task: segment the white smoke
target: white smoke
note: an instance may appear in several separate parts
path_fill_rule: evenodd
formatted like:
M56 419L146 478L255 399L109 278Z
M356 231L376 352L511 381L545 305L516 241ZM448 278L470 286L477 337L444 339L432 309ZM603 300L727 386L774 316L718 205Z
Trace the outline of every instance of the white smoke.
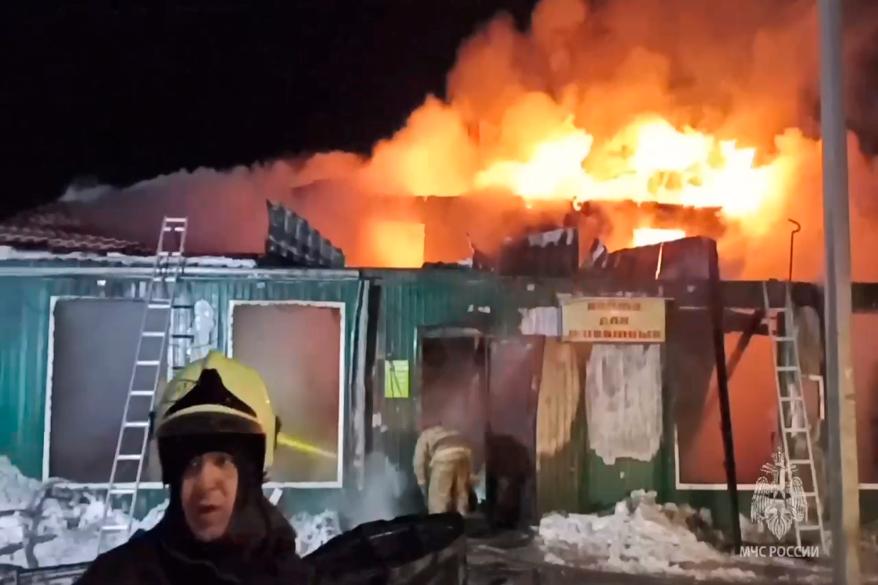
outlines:
M406 475L402 472L389 460L385 454L375 452L369 454L366 458L366 468L368 472L369 481L359 495L344 502L341 511L347 519L351 526L378 520L390 520L404 513L400 504L406 485Z

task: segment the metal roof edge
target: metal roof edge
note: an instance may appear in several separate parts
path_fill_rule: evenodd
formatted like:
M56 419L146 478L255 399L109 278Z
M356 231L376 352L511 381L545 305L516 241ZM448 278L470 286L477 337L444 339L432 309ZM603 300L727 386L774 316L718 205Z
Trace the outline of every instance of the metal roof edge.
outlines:
M252 267L241 268L231 267L203 267L195 266L186 268L183 274L183 278L202 277L200 278L235 276L257 279L282 279L313 280L317 279L354 280L361 278L360 270L353 269L268 268ZM116 265L92 266L5 266L0 262L0 277L42 277L65 276L94 276L110 278L146 278L152 276L153 266L120 266Z

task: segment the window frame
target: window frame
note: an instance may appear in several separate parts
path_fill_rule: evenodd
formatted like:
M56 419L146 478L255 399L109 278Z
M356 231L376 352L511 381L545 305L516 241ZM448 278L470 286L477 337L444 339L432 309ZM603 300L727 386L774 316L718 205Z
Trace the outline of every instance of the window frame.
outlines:
M226 353L230 359L234 357L234 330L235 308L242 306L271 306L286 305L335 309L339 310L340 320L339 343L339 400L337 442L337 456L336 481L310 482L270 481L262 486L267 489L287 488L306 489L342 489L344 479L344 452L345 428L346 422L344 414L346 405L346 361L345 357L346 337L346 314L347 304L343 301L316 301L292 299L274 300L259 300L233 299L228 301L228 315L226 331Z
M50 473L50 458L52 434L52 408L56 320L56 309L59 302L80 301L125 301L133 303L143 302L143 299L127 297L107 297L95 295L52 295L49 299L49 315L48 324L44 414L43 444L41 481L45 483L53 479ZM69 481L61 479L56 485L66 489L107 489L109 485L109 476L105 482L81 482ZM159 490L164 488L162 481L140 481L138 490ZM121 488L134 488L135 482L122 482L113 484ZM121 414L118 422L121 426ZM116 437L118 441L118 430Z

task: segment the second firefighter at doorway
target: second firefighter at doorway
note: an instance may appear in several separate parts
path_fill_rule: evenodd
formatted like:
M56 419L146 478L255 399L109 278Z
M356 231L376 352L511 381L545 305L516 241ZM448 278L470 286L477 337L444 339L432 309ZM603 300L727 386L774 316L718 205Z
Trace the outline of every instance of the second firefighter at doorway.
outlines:
M414 472L419 487L426 501L429 514L455 512L465 516L470 510L470 505L473 493L472 458L472 451L464 438L456 431L441 424L423 430L416 444L413 462Z

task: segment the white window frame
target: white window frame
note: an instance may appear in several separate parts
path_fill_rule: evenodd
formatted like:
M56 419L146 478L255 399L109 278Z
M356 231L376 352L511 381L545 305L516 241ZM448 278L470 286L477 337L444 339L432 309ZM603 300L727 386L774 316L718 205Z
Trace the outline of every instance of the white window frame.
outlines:
M339 348L339 400L337 450L337 480L328 482L266 482L263 487L268 489L281 488L314 489L334 489L343 488L345 419L344 414L346 401L345 394L345 383L346 361L345 356L346 334L346 303L342 301L270 300L244 300L234 299L229 301L228 308L228 321L226 335L226 352L229 358L234 358L234 343L233 332L235 308L241 306L270 306L285 305L337 309L340 315Z
M50 466L50 451L53 379L54 367L55 323L55 310L59 302L70 301L123 301L138 302L144 299L125 297L104 297L92 295L51 295L49 301L49 314L47 344L47 361L45 387L44 423L42 465L42 475L41 480L45 482L51 479L49 474ZM88 482L84 483L62 480L57 485L62 488L79 489L107 489L109 482L109 477L107 482ZM144 481L139 484L139 489L164 489L162 482L154 482ZM134 481L115 484L119 487L134 488Z

